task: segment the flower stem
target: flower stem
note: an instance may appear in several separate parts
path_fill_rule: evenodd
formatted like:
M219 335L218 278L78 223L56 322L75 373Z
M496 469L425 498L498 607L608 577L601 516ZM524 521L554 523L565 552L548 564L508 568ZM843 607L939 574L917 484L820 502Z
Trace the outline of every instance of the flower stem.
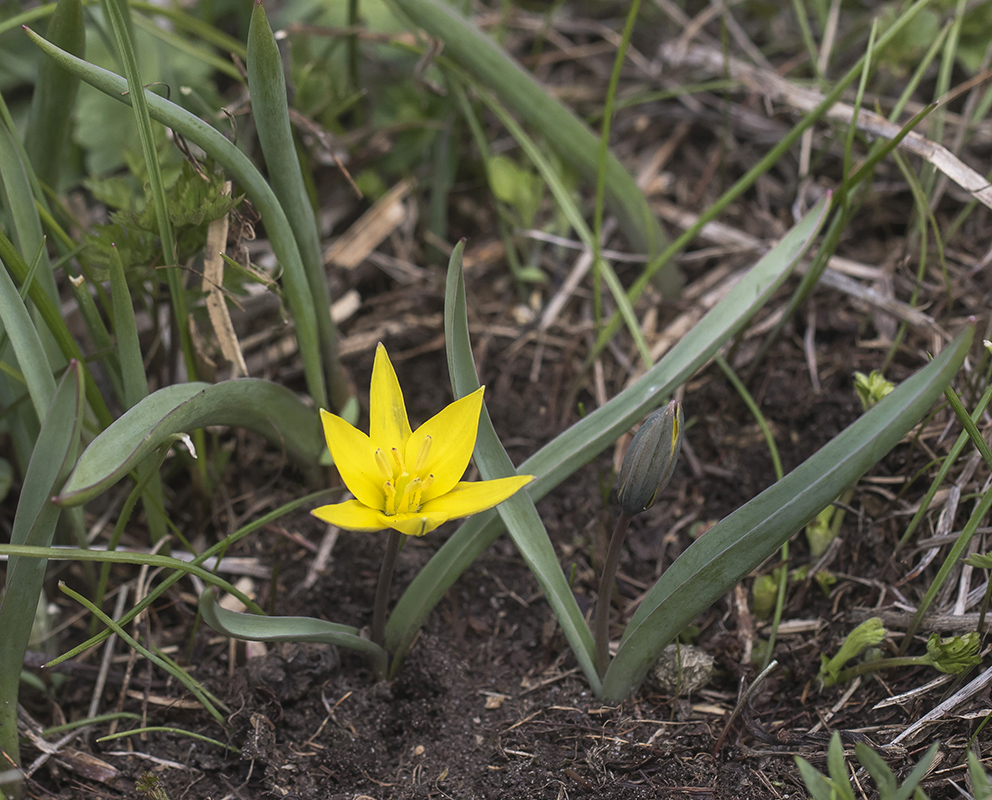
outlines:
M631 519L630 515L621 511L610 541L598 591L595 615L595 631L597 670L601 678L605 676L608 664L609 624L609 615L615 577L623 541Z
M374 604L371 637L373 643L385 648L386 609L388 605L391 582L403 534L396 530L390 530L380 571Z

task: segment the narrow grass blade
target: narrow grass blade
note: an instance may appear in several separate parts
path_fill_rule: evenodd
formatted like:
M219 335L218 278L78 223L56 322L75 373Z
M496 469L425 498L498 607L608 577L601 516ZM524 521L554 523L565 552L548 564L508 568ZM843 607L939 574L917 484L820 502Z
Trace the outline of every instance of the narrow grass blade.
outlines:
M317 414L287 389L263 380L244 379L216 384L191 383L168 386L149 395L129 410L98 436L84 451L57 500L64 505L79 505L97 496L129 472L148 455L180 434L211 425L232 425L254 430L285 449L293 459L303 465L316 465L325 447Z
M41 286L31 281L28 291L28 296L43 320L67 362L73 359L77 361L84 372L87 400L101 426L105 427L111 423L112 416L86 363L81 350L66 325L57 302L50 298ZM8 238L0 230L0 262L23 287L30 274L30 267Z
M140 567L145 566L156 569L173 570L175 578L169 586L184 575L193 575L209 585L234 596L254 613L263 614L262 609L250 598L227 581L198 565L195 561L189 562L169 556L152 553L24 545L0 544L0 556L6 555L11 560L19 559L126 564ZM98 643L101 638L95 637L96 641L90 641L73 649L70 654L55 659L46 666L59 663ZM125 625L147 607L147 602L140 608L133 609L118 621ZM208 557L204 554L199 563Z
M608 702L622 700L640 683L651 664L680 631L873 466L922 418L958 371L970 344L975 330L969 326L933 362L900 385L882 401L788 475L716 525L693 544L671 566L647 594L631 620L604 681L603 698Z
M168 212L165 189L145 93L133 42L133 32L127 0L101 0L101 7L109 23L127 81L128 91L147 173L148 187L155 214L164 261L165 273L185 366L189 377L196 379L196 362L189 326L186 300L177 258L171 221Z
M595 662L595 646L592 634L573 595L559 563L553 546L532 499L526 492L520 491L495 508L525 561L537 580L589 682L598 694L600 681ZM462 261L463 240L455 248L450 259L445 294L445 332L448 366L454 397L458 399L478 389L479 382L474 363L469 332ZM484 480L491 480L518 474L493 428L488 411L483 404L474 455L477 466Z
M739 282L669 353L631 387L596 409L518 466L519 473L536 475L536 480L526 489L533 500L538 500L613 443L633 423L664 402L676 388L711 358L720 346L741 330L778 288L811 245L824 220L829 203L824 199L743 277ZM406 651L429 612L466 568L497 539L504 529L497 513L489 510L464 522L414 579L390 616L386 631L388 649L401 657Z
M284 287L290 312L295 324L309 393L318 407L327 407L326 391L320 355L321 349L316 337L316 320L313 297L310 292L299 250L286 214L272 190L245 154L215 129L180 107L146 90L144 93L150 117L171 128L202 149L226 169L245 191L261 218L277 259L283 270ZM126 80L115 74L77 58L56 47L29 29L25 29L26 34L45 53L63 67L114 99L127 104L131 103Z
M68 472L77 451L83 415L83 396L79 366L74 361L69 366L42 417L43 423L26 473L9 540L15 545L48 546L52 542L61 508L50 500ZM0 604L0 637L4 643L0 650L0 750L16 760L18 756L17 701L20 671L43 585L46 564L45 560L13 559L8 565L4 591Z
M146 595L119 619L120 625L125 625L142 613L155 602L188 572L199 575L209 585L216 585L223 590L233 594L253 612L259 614L265 613L253 601L203 569L201 565L211 558L223 553L237 542L295 510L306 507L327 499L341 490L324 490L299 498L255 519L232 534L222 539L188 562L164 556L119 552L101 554L93 551L70 551L59 549L49 553L36 553L35 557L61 558L98 561L109 563L147 563L151 566L163 566L172 571L148 591ZM64 655L63 659L71 658L100 643L110 636L110 630L104 630L74 648ZM167 558L168 562L157 564L147 559ZM0 545L0 555L10 550L10 546Z
M589 250L597 254L596 265L610 290L618 309L639 351L646 366L651 366L651 359L632 306L626 292L611 265L598 257L600 244L588 226L570 194L555 170L528 135L504 109L490 98L483 94L482 98L516 140L541 174L570 225Z
M315 336L320 343L325 375L330 384L328 394L334 411L339 411L347 398L347 390L343 380L337 354L337 333L330 315L330 298L319 243L319 238L314 210L309 201L291 128L283 63L276 41L267 19L261 0L255 0L249 28L246 68L254 118L272 189L286 213L296 239L314 306L316 322Z
M119 623L108 616L99 608L82 595L67 587L65 583L60 581L59 590L77 601L122 639L130 647L179 681L221 725L225 725L225 713L229 710L213 696L209 696L202 686L185 671L147 649L131 636L127 632Z
M0 321L7 333L22 373L39 421L44 419L56 386L49 361L37 330L4 264L0 261Z
M394 4L417 26L444 43L444 54L469 71L482 83L513 107L528 123L541 132L566 160L592 183L596 180L599 158L599 142L593 131L570 110L546 92L543 87L496 43L450 5L442 0L394 0ZM616 157L611 152L607 158L605 181L606 203L618 219L626 235L635 246L652 255L667 245L667 238L639 188ZM659 275L666 296L675 297L680 290L681 280L674 266L669 265Z
M147 395L148 388L133 306L122 263L116 245L111 244L110 275L115 334L117 341L117 353L120 360L124 395L123 400L125 408L131 408ZM162 485L155 463L143 462L136 467L138 485L143 486L142 497L151 540L156 543L167 534L168 524L165 517ZM108 575L105 571L101 575L100 586L101 590ZM98 602L102 597L102 591L97 591Z
M247 640L271 642L285 641L292 642L308 642L339 646L356 651L368 658L378 673L385 674L388 655L382 648L367 639L362 638L357 628L308 617L286 616L281 617L256 615L229 611L219 605L216 592L211 588L201 594L199 608L204 620L210 627L228 637Z
M22 254L41 253L41 267L37 272L37 280L50 299L57 300L58 293L44 244L45 240L39 214L35 202L30 164L5 103L0 96L0 188L3 200L10 215L12 226L11 236Z
M56 191L65 148L71 127L79 79L49 59L45 59L39 69L32 97L32 103L24 140L27 153L38 180ZM85 55L85 31L81 0L59 0L52 15L46 35L48 39L61 48L81 58Z

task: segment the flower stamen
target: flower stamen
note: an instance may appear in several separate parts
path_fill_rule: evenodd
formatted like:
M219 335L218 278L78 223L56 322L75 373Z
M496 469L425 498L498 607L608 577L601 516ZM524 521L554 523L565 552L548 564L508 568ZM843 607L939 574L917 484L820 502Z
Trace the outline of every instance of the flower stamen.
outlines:
M394 477L393 471L381 448L376 450L374 455L376 464L384 478L388 481Z
M420 450L415 463L415 474L419 475L425 469L432 442L432 437L429 435L425 435L421 445Z
M387 480L383 486L385 497L385 501L384 514L391 516L396 514L397 494L396 489L392 481Z

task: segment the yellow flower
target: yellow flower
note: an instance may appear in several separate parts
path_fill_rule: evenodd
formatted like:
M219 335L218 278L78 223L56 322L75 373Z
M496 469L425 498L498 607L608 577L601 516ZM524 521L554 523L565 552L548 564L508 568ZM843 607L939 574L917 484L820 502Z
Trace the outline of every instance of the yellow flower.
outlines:
M372 531L391 528L408 535L422 536L447 521L485 511L503 501L532 480L534 476L515 476L488 481L461 482L474 450L484 387L453 403L412 432L400 386L383 344L379 344L376 352L370 389L370 432L368 436L338 416L320 410L327 445L344 483L356 499L315 509L310 513L324 521L347 530Z

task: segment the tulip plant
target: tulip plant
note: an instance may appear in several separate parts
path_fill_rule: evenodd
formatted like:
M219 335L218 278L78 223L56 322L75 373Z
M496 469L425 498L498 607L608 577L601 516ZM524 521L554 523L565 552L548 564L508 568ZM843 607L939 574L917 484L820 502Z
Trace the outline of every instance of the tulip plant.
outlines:
M282 59L262 5L252 8L247 46L216 32L210 43L245 60L247 89L269 178L213 123L147 88L158 77L142 74L134 40L134 7L118 0L101 0L100 7L119 70L111 71L86 60L81 0L59 0L0 22L0 35L24 35L45 57L25 144L0 96L0 204L5 225L0 231L0 396L21 486L9 544L0 544L8 561L0 615L0 799L20 795L20 783L5 776L20 764L16 711L21 671L49 560L103 563L103 573L83 571L91 583L89 597L60 588L93 615L94 635L60 658L67 658L117 635L180 681L222 725L225 708L179 667L130 638L125 628L186 575L204 582L199 609L211 628L242 639L321 642L355 650L382 676L395 676L426 618L458 577L503 533L508 533L541 589L591 689L606 702L620 702L634 691L659 653L683 628L851 485L917 424L953 379L971 344L971 326L820 451L695 541L647 592L609 657L611 587L629 519L651 505L668 480L680 481L675 462L686 431L675 392L748 325L806 255L829 218L827 242L835 245L850 211L847 197L894 144L881 145L846 182L838 198L823 198L747 271L723 299L633 384L514 466L491 425L472 355L461 261L464 243L455 247L448 266L444 314L447 363L454 402L414 430L385 347L377 348L371 380L368 434L352 425L359 415L342 379L317 226L292 137ZM459 97L471 88L502 122L545 182L560 212L588 247L632 338L643 346L632 305L653 275L674 295L681 284L672 259L705 221L670 244L633 180L581 120L548 95L491 40L442 0L395 0L411 22L446 43L439 64ZM244 196L262 220L279 268L279 283L298 345L306 396L265 379L198 380L189 304L200 300L184 286L180 264L217 253L181 252L179 226L200 230L222 223ZM253 600L207 569L206 562L283 515L302 508L358 537L389 531L370 628L313 618L267 616ZM235 426L258 432L300 467L312 485L331 462L353 498L342 499L338 488L318 490L243 526L186 562L169 556L116 550L133 511L141 503L153 541L178 534L167 508L159 466L175 453L202 491L210 493L206 427ZM141 145L133 167L148 195L132 214L156 243L153 271L119 240L84 248L72 238L68 216L51 202L76 97L94 89L127 107ZM600 585L593 631L580 609L535 504L645 418L620 472L618 523ZM562 159L598 183L599 195L633 241L655 257L629 292L619 282L557 169L507 111L507 105L560 146ZM154 282L148 304L165 299L184 376L152 390L139 342L132 283ZM153 566L162 570L157 583L117 620L103 610L109 563ZM81 509L127 477L132 480L105 550L90 550ZM404 536L443 536L445 541L386 613L392 573ZM205 155L203 172L187 168L177 190L164 179L158 146L165 140L161 126ZM869 53L774 149L779 156L813 125L871 61ZM61 313L55 264L62 264L94 352L85 353ZM713 217L776 163L771 153L710 208ZM895 36L925 4L916 2L877 40L879 48ZM201 36L198 21L174 9L169 23ZM228 611L217 601L220 590L238 597L249 613ZM33 24L53 13L47 38L22 25ZM53 547L58 526L75 539L75 547ZM472 457L483 480L461 481ZM235 183L234 194L222 194L218 175ZM831 251L825 244L813 259L820 267ZM439 526L462 517L466 520L447 534Z

